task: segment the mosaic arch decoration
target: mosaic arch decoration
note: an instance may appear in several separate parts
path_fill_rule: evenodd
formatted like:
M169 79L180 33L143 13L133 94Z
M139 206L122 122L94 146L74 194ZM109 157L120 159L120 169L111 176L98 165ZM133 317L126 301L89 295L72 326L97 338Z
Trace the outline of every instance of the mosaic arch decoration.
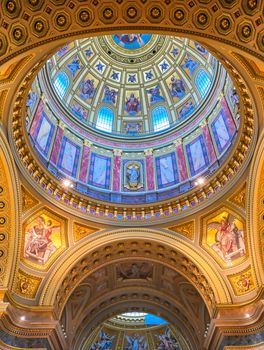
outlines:
M207 178L219 168L232 148L240 125L238 110L239 101L232 81L223 67L202 45L189 39L150 34L111 35L78 40L67 44L51 57L32 83L27 102L27 129L29 138L38 156L49 171L59 179L70 179L75 190L83 195L104 201L119 204L142 204L166 200L192 190L198 177L202 176ZM117 220L132 219L132 215L117 215Z
M244 260L247 254L246 243L245 222L240 216L226 208L222 208L222 209L203 220L205 233L203 240L203 243L207 249L213 255L214 255L221 265L225 267L229 267L238 264Z

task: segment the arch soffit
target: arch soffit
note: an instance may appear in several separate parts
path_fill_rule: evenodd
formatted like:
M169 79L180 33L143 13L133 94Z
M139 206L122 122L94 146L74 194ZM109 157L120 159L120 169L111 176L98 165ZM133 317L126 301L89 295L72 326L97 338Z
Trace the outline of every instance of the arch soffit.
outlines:
M156 230L138 229L133 228L121 230L111 231L89 242L90 248L88 252L85 242L64 256L63 260L68 263L62 263L56 268L52 272L48 278L44 282L44 286L40 296L40 304L45 305L54 305L57 312L61 312L72 291L87 277L93 272L101 267L114 262L127 259L138 259L155 261L168 266L186 277L194 286L198 290L205 302L209 311L212 312L216 304L227 304L231 302L231 297L225 282L219 272L211 267L203 256L189 243L180 240L171 234Z
M248 205L249 216L248 225L250 232L249 239L250 249L256 273L260 282L260 283L264 284L264 277L263 273L264 265L264 197L264 133L263 131L259 138L259 140L254 157L252 163L249 179L248 192L248 203L255 203L255 205Z
M100 312L105 319L100 318L99 323L114 315L105 312L105 307L100 307L103 305L111 307L115 313L122 303L123 312L128 312L132 307L132 310L139 309L145 311L144 302L152 303L152 310L147 310L152 313L154 309L160 315L160 308L166 309L175 315L167 321L176 322L190 323L192 329L199 328L199 324L204 323L204 320L200 321L200 314L197 309L205 311L206 307L199 294L190 282L185 279L185 277L158 263L140 262L138 265L138 260L133 262L128 261L124 262L114 263L98 270L87 278L76 288L67 302L63 312L72 318L73 322L70 322L70 327L74 326L77 328L84 326L84 319L86 319L85 323L89 324ZM137 278L129 278L126 274L134 264L139 267ZM166 314L162 314L165 319L167 319Z
M231 1L222 0L215 1L214 6L206 6L205 1L191 2L187 4L175 4L167 1L151 2L138 0L127 3L119 1L100 1L92 2L88 6L80 4L75 4L69 1L58 2L58 4L51 0L32 2L27 1L7 2L2 3L3 23L11 23L11 31L9 25L3 25L0 31L0 63L5 62L18 54L48 43L64 38L65 39L107 32L119 30L126 30L161 31L170 33L174 31L181 35L188 35L203 37L209 37L220 42L228 42L234 46L239 47L261 58L263 53L258 53L256 48L264 50L263 39L264 34L260 27L261 7L258 2L246 1ZM30 19L29 24L24 23Z
M197 337L199 330L195 329L188 319L174 307L173 303L169 303L156 294L148 301L144 295L148 290L142 290L138 297L135 297L133 292L121 293L118 297L118 302L113 305L111 295L103 301L104 305L104 310L101 309L100 306L94 307L92 311L92 315L87 316L84 320L81 327L73 340L72 345L74 349L80 349L84 339L86 339L88 334L94 329L108 319L119 313L126 312L128 307L137 304L139 308L144 308L145 312L156 312L170 323L176 326L184 337L191 345L191 349L199 349L203 340Z
M19 251L20 243L20 210L20 195L19 184L14 162L5 136L2 128L0 128L0 205L0 232L1 244L0 265L1 271L0 288L7 288L11 285L17 264L17 252Z

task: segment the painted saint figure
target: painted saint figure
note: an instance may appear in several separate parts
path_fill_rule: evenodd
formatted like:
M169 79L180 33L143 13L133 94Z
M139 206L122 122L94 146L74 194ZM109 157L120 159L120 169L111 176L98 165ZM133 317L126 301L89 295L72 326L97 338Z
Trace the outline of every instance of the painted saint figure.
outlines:
M226 215L222 217L221 222L215 222L209 223L208 228L213 228L217 230L215 235L215 239L216 243L213 244L212 247L218 254L223 260L228 261L243 255L245 254L244 234L242 230L239 230L236 224L234 218L231 222L230 215Z
M36 217L36 224L32 227L26 232L25 243L24 254L26 258L32 258L43 264L46 263L49 258L57 249L52 240L50 236L52 235L53 231L58 226L54 226L51 219L47 220L42 216Z
M135 334L131 336L126 336L126 338L129 344L130 345L126 346L124 350L147 350L147 343L144 336L140 336L139 334Z
M181 98L185 96L186 92L184 84L182 80L178 79L177 79L173 76L171 77L170 88L171 96L174 97Z
M32 92L29 92L26 104L26 107L30 107L28 108L33 109L38 97L37 93L30 91Z
M140 110L140 102L138 96L137 98L133 92L132 94L131 92L130 97L126 98L125 106L125 110L126 110L128 114L137 114Z
M72 77L74 78L78 70L82 68L80 64L79 58L75 57L72 62L67 65L68 68L71 73Z
M113 340L115 337L116 336L111 336L105 332L103 331L101 331L100 334L100 338L98 342L93 343L90 350L112 350L113 344Z
M88 119L88 115L87 111L85 111L83 107L82 107L78 104L74 102L73 102L71 106L71 108L74 114L78 116L81 119L87 120Z
M134 187L138 185L139 181L140 173L138 168L139 167L134 164L132 164L132 166L128 168L127 169L127 178L128 184L132 187Z
M196 42L194 43L196 48L200 53L204 55L208 54L208 50L203 46L200 44Z
M160 95L160 89L159 85L156 85L155 87L148 90L147 89L147 93L151 95L150 99L150 103L153 104L157 102L161 102L165 101L164 97Z
M113 89L110 89L109 86L106 85L105 88L103 100L104 103L108 103L115 104L116 102L116 97L118 94L118 92Z
M125 43L129 43L137 41L138 43L142 43L142 38L141 40L142 34L117 34L115 35L121 42Z
M80 95L84 100L89 99L93 97L95 93L96 89L94 85L94 80L92 79L86 79L88 80L83 80L80 84Z
M194 110L193 102L191 101L189 102L187 102L182 108L179 113L180 119L181 120L183 120L191 114Z
M171 333L169 329L167 329L164 334L162 334L158 336L159 344L157 350L180 350L180 348L177 341L172 337L171 338Z
M184 60L184 63L180 66L183 68L185 68L189 70L190 75L192 75L194 72L196 68L199 64L199 63L195 61L187 54Z

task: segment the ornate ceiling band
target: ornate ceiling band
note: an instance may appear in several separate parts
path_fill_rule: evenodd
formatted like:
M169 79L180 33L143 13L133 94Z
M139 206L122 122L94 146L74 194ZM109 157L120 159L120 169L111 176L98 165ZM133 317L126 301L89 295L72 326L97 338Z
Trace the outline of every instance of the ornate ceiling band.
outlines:
M4 0L1 9L3 19L0 35L0 52L2 63L18 54L55 40L65 39L71 37L93 35L101 33L110 28L115 31L120 30L124 31L134 29L134 30L173 32L186 35L206 36L219 41L229 43L261 58L263 54L257 53L256 47L263 51L264 47L262 26L263 20L260 2L247 0L235 1L215 1L212 6L204 8L204 1L191 1L175 5L172 0L166 0L157 2L144 1L140 0L127 2L119 1L108 1L98 0L89 2L89 6L71 0L60 2L37 0L39 1ZM245 15L248 20L242 20ZM207 34L210 32L215 34Z
M3 134L1 129L0 132L0 248L0 288L6 289L9 284L15 268L16 255L18 244L18 240L14 240L18 232L19 219L19 211L18 207L19 203L15 202L15 198L18 198L18 182L13 163L11 159L5 136ZM0 303L1 301L1 295L0 297Z
M223 167L213 174L203 188L197 187L191 190L188 195L180 194L175 197L169 203L164 201L157 204L127 205L126 208L117 203L111 204L106 204L100 200L90 199L63 187L60 182L51 175L45 171L44 167L33 155L33 149L25 135L26 134L24 122L25 108L26 100L32 77L41 65L41 63L36 64L22 83L16 94L16 98L14 104L12 125L14 146L19 157L19 163L21 171L30 178L32 185L37 182L39 191L48 199L62 208L66 208L76 215L86 218L91 217L92 220L119 223L119 215L123 218L131 217L130 223L141 225L145 223L148 224L154 220L171 220L175 219L175 213L177 217L188 215L188 210L196 211L218 198L220 189L226 191L232 186L231 182L235 177L247 164L255 142L256 134L254 131L256 127L253 112L253 108L250 95L244 82L237 72L232 66L229 61L225 60L224 63L235 82L239 91L241 106L240 114L241 116L241 131L238 136L235 149L230 154L229 158L224 162ZM129 223L122 219L122 224L128 225Z
M145 230L129 230L123 231L110 232L91 243L92 250L87 256L87 245L78 246L68 259L69 264L67 270L65 267L57 268L46 282L40 300L42 305L55 305L57 312L60 313L73 290L81 281L95 270L107 264L124 259L132 259L136 257L156 261L168 266L182 274L197 288L203 297L208 308L212 312L216 303L229 303L230 299L229 292L224 288L224 284L219 274L215 274L216 271L205 271L204 259L188 245L186 243L178 242L170 235L162 233ZM142 234L149 236L149 239L142 239ZM48 286L57 286L56 290ZM186 258L187 254L191 258ZM177 249L174 248L177 243Z
M264 281L263 271L264 265L264 198L263 194L264 184L264 164L263 160L264 150L264 136L262 132L258 145L257 149L256 154L253 160L253 165L251 169L249 188L249 199L250 203L256 203L256 206L250 206L250 220L249 224L251 228L251 231L253 234L249 242L250 243L252 252L255 252L252 256L256 273L259 279L263 285Z

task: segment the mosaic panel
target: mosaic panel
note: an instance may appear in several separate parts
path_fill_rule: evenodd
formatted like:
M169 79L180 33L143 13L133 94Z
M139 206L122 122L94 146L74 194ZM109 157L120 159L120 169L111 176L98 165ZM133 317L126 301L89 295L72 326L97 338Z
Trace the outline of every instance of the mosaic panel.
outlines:
M186 151L190 169L191 176L193 176L206 169L206 168L209 163L209 161L205 143L203 135L199 135L198 137L193 140L193 141L186 145Z
M157 179L158 188L162 188L166 187L171 186L179 182L179 178L178 173L176 162L176 156L174 152L171 153L166 155L160 156L155 159L156 163L156 167Z
M76 144L67 138L67 137L63 136L61 144L59 156L58 161L58 168L62 170L67 174L73 177L75 177L77 173L79 161L79 159L81 147Z
M91 159L89 175L89 184L93 185L94 186L106 189L110 189L111 171L111 159L110 157L106 157L98 154L92 153L91 155Z

